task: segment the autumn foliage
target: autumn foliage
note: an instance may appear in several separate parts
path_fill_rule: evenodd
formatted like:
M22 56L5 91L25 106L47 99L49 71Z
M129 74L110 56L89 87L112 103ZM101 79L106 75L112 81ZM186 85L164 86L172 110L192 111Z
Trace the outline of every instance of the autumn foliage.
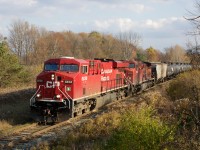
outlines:
M87 59L102 58L106 58L118 60L129 60L133 59L137 60L153 62L163 61L168 62L177 62L188 61L185 52L183 48L177 45L174 47L167 48L165 52L162 52L152 47L147 48L146 50L139 46L141 38L138 34L133 32L129 32L119 33L115 35L109 34L105 34L94 31L87 33L75 33L71 31L65 31L59 32L49 31L44 28L38 27L29 23L25 21L19 20L15 20L9 27L9 36L5 39L0 33L0 40L7 44L7 49L8 53L12 54L12 58L9 59L19 65L14 68L28 68L28 72L31 74L21 74L26 82L26 77L31 75L35 76L41 71L43 62L50 58L54 58L62 56L71 56L77 58ZM9 82L17 81L10 78Z

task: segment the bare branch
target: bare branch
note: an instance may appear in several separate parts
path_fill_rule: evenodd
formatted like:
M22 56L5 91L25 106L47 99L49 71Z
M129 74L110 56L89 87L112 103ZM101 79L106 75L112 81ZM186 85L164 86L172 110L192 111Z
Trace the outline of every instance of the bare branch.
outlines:
M193 21L194 19L194 21L199 18L200 18L200 16L199 16L192 18L188 18L184 17L185 19L190 21L191 19Z

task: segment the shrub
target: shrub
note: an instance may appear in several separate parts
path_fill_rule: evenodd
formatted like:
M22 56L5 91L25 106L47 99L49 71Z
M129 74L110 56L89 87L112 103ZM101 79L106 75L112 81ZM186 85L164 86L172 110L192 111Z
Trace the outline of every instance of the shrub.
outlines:
M6 87L10 85L14 85L22 83L27 82L30 80L30 75L28 71L24 69L25 68L21 65L20 64L16 55L12 54L8 47L6 42L5 41L0 43L0 65L1 63L0 72L0 87Z
M87 120L86 122L79 125L75 127L72 131L68 131L66 135L57 140L53 149L83 149L81 150L88 149L103 149L104 145L104 142L109 138L113 131L114 130L120 125L120 117L121 117L119 113L115 111L110 111L112 112L105 113L99 116L93 120Z
M172 128L169 127L161 122L158 118L152 118L153 112L154 111L150 108L145 108L137 112L135 111L128 112L124 114L122 118L120 127L113 135L108 141L106 148L107 149L114 149L118 150L123 149L132 149L139 150L144 149L142 150L148 149L146 150L153 149L161 149L167 143L173 141L173 132Z
M179 148L177 149L199 149L199 139L200 129L199 131L200 113L200 71L198 70L192 70L194 71L184 73L180 75L174 80L170 83L168 88L167 90L169 95L173 101L174 103L174 112L173 117L174 117L176 121L175 122L177 125L177 129L175 137Z
M195 101L193 100L198 101L199 99L200 93L199 95L200 89L200 71L196 70L195 70L191 72L187 72L179 75L175 80L171 82L168 89L167 90L169 95L172 99L173 100L181 99L186 98L190 98L188 99Z

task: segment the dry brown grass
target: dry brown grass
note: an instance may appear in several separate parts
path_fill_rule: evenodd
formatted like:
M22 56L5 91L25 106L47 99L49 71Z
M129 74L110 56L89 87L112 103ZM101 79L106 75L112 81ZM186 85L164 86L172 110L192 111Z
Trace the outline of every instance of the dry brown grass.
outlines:
M9 122L5 120L1 120L0 123L0 138L5 136L11 133L13 133L11 132L16 130L16 129L20 128L21 125L18 125L14 126Z
M91 137L96 138L100 136L108 137L110 135L111 131L118 127L118 126L120 122L121 116L119 112L115 111L110 111L112 112L105 113L97 117L96 119L92 120L91 120L83 125L78 129L80 133L83 133L90 136Z
M7 132L4 131L11 129L12 127L12 125L7 122L8 121L2 120L0 122L0 131L1 135L3 135Z
M0 128L1 136L5 135L16 128L18 128L24 124L29 123L31 122L30 115L29 100L33 94L34 93L34 89L25 89L25 87L22 87L20 88L25 90L17 90L17 88L16 86L16 88L11 90L14 92L9 92L9 89L5 89L1 91L0 98Z
M17 85L10 87L4 88L0 88L0 96L7 94L14 93L12 92L17 92L23 90L30 89L31 88L35 88L35 83L31 83L28 85Z
M35 147L31 147L30 150L50 150L51 149L49 145L49 142L45 141L43 142L42 142L36 146Z
M111 135L113 130L114 130L119 127L120 122L121 120L121 116L119 112L113 110L107 113L102 113L104 114L98 115L95 119L91 119L84 123L77 126L74 126L74 128L68 132L62 137L58 140L57 139L58 142L54 148L55 149L80 149L84 150L91 149L101 149L102 140L103 141L104 141L108 139Z
M7 129L12 127L12 125L10 125L7 121L3 120L1 121L0 122L0 130Z

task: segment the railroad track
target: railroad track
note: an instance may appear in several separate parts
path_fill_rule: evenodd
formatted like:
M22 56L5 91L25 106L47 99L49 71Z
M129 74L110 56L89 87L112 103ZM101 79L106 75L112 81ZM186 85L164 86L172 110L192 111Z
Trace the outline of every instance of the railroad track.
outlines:
M89 112L77 117L68 119L68 120L52 125L38 125L38 123L34 123L21 128L16 130L1 138L0 139L0 150L25 150L38 145L39 144L43 141L49 141L54 140L60 135L56 133L62 131L60 132L68 131L74 127L74 126L78 126L81 124L86 122L92 118L94 118L103 112L103 110L98 111L94 110L94 111Z

